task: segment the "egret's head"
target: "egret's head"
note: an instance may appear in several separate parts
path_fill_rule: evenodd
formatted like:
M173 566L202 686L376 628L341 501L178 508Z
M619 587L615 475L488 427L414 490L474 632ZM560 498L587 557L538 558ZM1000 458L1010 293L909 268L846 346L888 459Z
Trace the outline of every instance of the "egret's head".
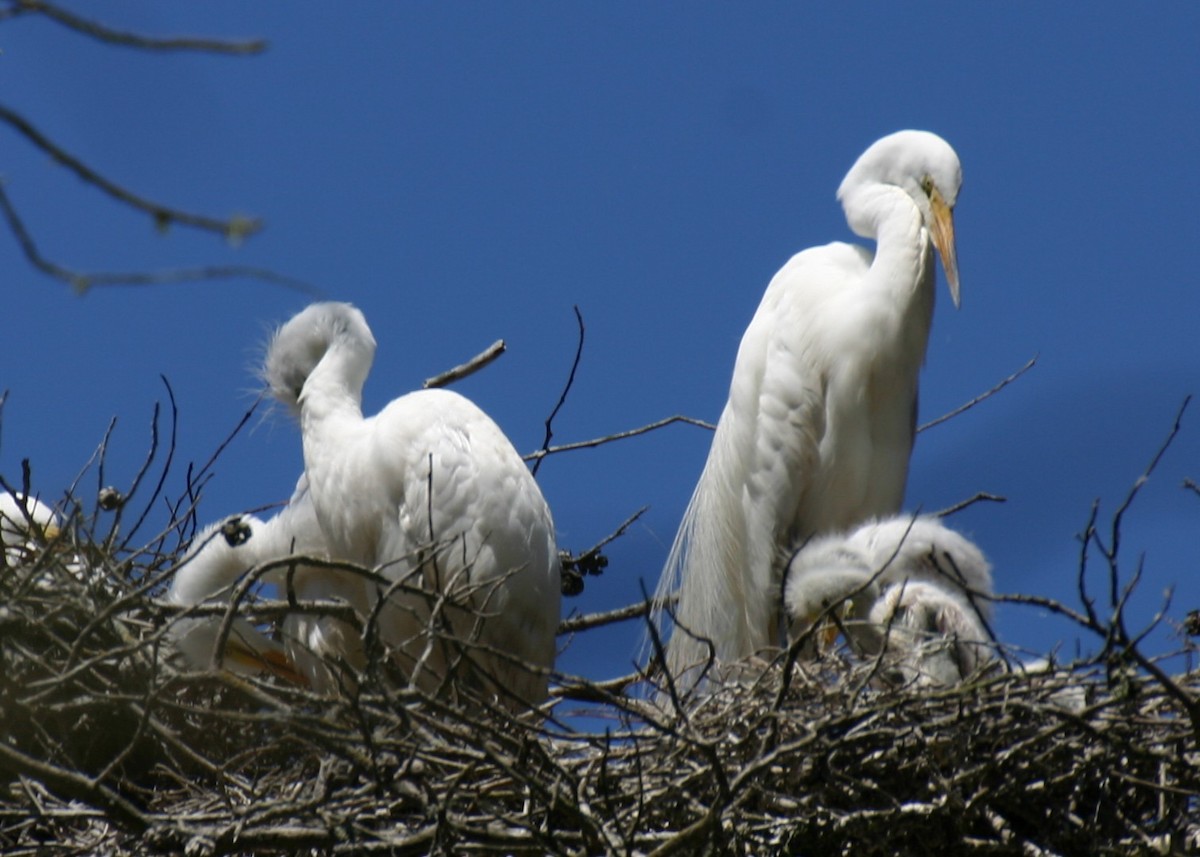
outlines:
M871 630L861 626L879 593L868 555L849 543L843 535L834 533L813 538L790 559L786 571L784 601L790 615L793 635L804 633L824 616L831 622L816 642L827 646L833 642L840 622L852 637L851 641L860 647L870 647L871 640L860 637Z
M349 303L322 302L310 305L276 330L267 348L262 374L273 396L288 407L294 413L298 413L300 395L309 376L330 351L336 348L345 358L346 383L359 393L374 356L376 344L362 312Z
M886 589L871 611L871 621L886 633L884 648L886 668L884 674L893 683L937 687L953 687L992 658L991 637L971 604L959 593L930 582L906 580L893 584Z
M959 306L959 284L952 214L962 183L961 165L957 155L947 142L935 134L917 130L904 130L889 135L875 142L860 156L839 187L838 198L846 209L851 227L865 237L874 237L872 211L852 212L853 205L850 201L860 190L879 185L889 185L901 188L910 196L921 212L924 224L942 260L954 305Z
M181 560L167 595L168 602L183 605L197 604L231 588L243 573L255 564L257 544L245 546L264 525L261 520L251 515L239 515L208 526L197 534Z

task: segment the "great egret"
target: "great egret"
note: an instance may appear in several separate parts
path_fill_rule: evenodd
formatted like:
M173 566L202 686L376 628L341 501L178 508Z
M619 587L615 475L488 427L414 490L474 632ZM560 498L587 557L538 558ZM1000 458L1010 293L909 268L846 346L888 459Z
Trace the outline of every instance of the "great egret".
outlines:
M675 628L668 645L668 668L677 676L705 659L710 641L719 659L738 659L779 641L779 594L784 565L791 550L815 534L847 529L870 517L897 513L902 503L914 432L919 371L924 359L934 303L934 247L940 253L955 306L959 296L952 213L962 181L959 159L945 140L925 131L900 131L873 143L848 172L837 193L853 232L876 241L876 250L837 242L798 253L774 276L740 344L727 402L716 429L707 462L685 514L659 584L656 600L662 603L678 589Z
M246 514L213 524L197 535L173 579L167 600L187 606L205 601L227 604L227 595L239 578L254 566L294 555L327 558L327 546L308 494L307 477L302 474L288 504L267 522ZM223 660L233 671L260 672L265 667L324 692L336 690L343 683L332 667L339 662L359 670L364 665L360 635L351 623L329 616L296 613L286 616L281 624L283 647L261 634L248 621L236 620ZM289 588L300 601L343 600L365 617L370 609L366 586L360 577L339 570L299 563L263 574L262 582L275 584L285 595ZM177 643L193 666L202 667L209 665L222 617L182 619L176 635Z
M846 630L858 647L870 654L886 648L891 666L903 681L948 686L969 675L990 658L991 637L985 625L991 614L992 568L978 547L934 518L900 515L886 519L869 521L848 534L828 534L814 538L795 554L788 566L784 598L796 634L803 633L829 607L852 595Z
M185 607L205 604L226 605L232 588L240 576L255 564L254 548L242 549L254 541L254 534L265 527L264 522L252 516L239 516L209 525L196 534L188 551L183 555L166 596L167 603ZM217 665L241 675L254 675L269 672L297 681L301 681L281 645L265 635L245 618L234 617L225 646L216 659ZM173 621L167 634L184 658L193 668L205 669L212 663L223 620L221 616L184 616Z
M452 391L434 389L412 392L394 400L374 417L362 417L361 392L377 345L361 311L346 303L317 303L306 308L276 331L267 351L264 375L274 395L299 416L311 498L332 557L376 568L395 585L377 615L378 634L413 683L433 693L470 686L515 709L541 702L546 696L560 612L560 569L551 514L526 465L498 426L474 404Z
M20 493L0 492L0 543L3 547L5 563L10 566L20 565L29 559L37 545L46 543L56 538L61 528L61 521L54 510L34 497L28 497Z

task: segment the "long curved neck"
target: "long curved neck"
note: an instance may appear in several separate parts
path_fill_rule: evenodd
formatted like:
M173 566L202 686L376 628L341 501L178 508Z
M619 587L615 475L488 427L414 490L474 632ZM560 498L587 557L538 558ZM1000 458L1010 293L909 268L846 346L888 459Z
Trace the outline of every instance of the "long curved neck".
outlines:
M302 425L315 427L327 418L362 418L361 404L362 388L370 366L371 358L352 346L335 341L314 368L305 381L299 400Z
M215 525L197 535L195 551L180 566L173 580L167 596L172 603L188 606L198 604L232 586L246 569L252 566L255 560L250 551L240 552L226 543Z
M361 391L370 363L370 356L352 346L335 342L306 379L300 399L300 418L306 473L316 514L334 552L343 558L371 564L374 553L350 550L355 545L373 544L374 535L355 533L340 542L334 535L346 533L352 522L360 517L359 505L373 498L356 489L362 480L369 478L373 464L364 452L363 436L370 432L370 423L362 416Z
M904 190L893 185L873 184L862 188L846 199L844 205L848 223L858 235L876 240L876 250L865 285L889 296L905 314L915 311L927 316L932 313L934 295L932 269L932 249L928 230L924 225L920 210Z

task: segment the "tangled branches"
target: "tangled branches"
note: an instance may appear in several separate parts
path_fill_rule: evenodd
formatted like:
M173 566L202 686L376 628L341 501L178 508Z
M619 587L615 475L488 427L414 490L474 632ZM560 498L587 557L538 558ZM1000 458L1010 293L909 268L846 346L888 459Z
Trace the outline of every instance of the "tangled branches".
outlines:
M1196 844L1200 754L1182 699L1196 699L1200 682L1195 672L1172 678L1132 668L1116 676L1104 660L1033 673L995 672L955 689L877 691L868 679L872 666L835 650L819 662L784 670L785 657L747 672L679 710L622 691L623 685L560 677L559 696L536 721L485 703L466 706L441 701L383 675L368 674L356 689L336 697L320 697L281 680L185 670L173 657L163 635L174 614L150 595L173 570L173 555L129 562L61 539L0 574L0 849L15 853L186 851L190 853L746 853L865 854L950 853L1025 854L1181 853ZM568 697L601 701L588 720L568 708Z
M636 854L1186 854L1200 848L1200 751L1195 718L1200 689L1193 642L1185 636L1183 659L1146 654L1148 631L1128 628L1125 614L1132 583L1122 584L1118 550L1121 519L1134 499L1136 485L1102 540L1093 511L1082 538L1078 609L1030 595L1009 598L1070 619L1099 643L1095 656L1064 667L995 668L951 689L878 687L878 665L836 648L815 661L797 661L790 652L735 668L690 699L657 682L661 671L600 681L558 674L552 700L532 717L467 692L448 702L407 683L383 657L336 695L319 695L268 673L258 678L187 668L171 649L170 628L182 611L156 597L178 568L207 466L189 472L185 499L170 503L173 525L140 548L131 539L147 520L132 505L149 487L151 504L162 503L163 478L151 478L149 461L126 492L107 490L87 516L75 502L63 532L0 567L0 852L18 854L183 852L189 854L373 853ZM334 611L333 605L265 601L246 582L233 599L238 615L258 623L285 610ZM593 627L647 616L646 604L564 621L559 634L582 646ZM1107 604L1088 588L1088 553L1102 557ZM172 432L166 438L168 467L174 452Z

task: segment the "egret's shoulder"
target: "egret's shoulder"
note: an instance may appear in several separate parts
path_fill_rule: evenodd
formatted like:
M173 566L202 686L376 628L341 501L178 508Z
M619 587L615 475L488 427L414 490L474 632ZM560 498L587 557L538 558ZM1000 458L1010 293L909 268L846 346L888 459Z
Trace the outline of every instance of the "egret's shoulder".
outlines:
M466 397L453 391L444 389L429 389L410 392L393 400L374 419L388 432L398 432L404 435L413 436L434 432L446 434L465 433L469 434L499 432L499 429L486 413Z
M846 284L851 284L866 274L873 258L873 252L864 246L843 242L833 242L808 248L792 256L771 283L782 280L792 284L799 283L838 283L840 278Z

